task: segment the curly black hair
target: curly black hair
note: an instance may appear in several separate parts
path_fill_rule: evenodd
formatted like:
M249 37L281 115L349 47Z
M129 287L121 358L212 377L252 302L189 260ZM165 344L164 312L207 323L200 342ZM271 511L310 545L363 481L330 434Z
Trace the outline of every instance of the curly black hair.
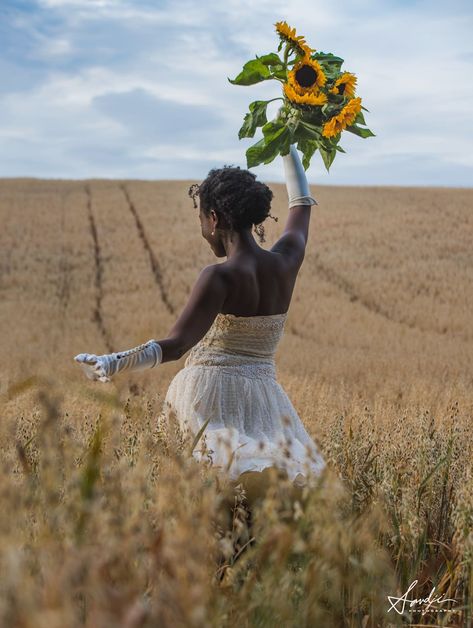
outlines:
M213 208L217 215L222 217L225 227L237 232L255 225L254 230L259 237L260 242L265 242L263 221L269 216L277 222L278 218L270 215L270 209L273 193L267 185L256 180L256 175L248 170L230 165L225 165L221 168L215 168L210 170L205 180L200 184L191 185L188 192L193 201L195 209L197 206L195 197L199 195L201 210L208 216Z

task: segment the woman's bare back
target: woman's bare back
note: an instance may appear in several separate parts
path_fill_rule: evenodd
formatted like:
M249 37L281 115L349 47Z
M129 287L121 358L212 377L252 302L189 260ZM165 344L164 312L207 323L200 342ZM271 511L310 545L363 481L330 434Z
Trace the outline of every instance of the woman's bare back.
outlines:
M236 256L218 265L227 286L227 296L222 307L222 313L240 316L262 316L282 313L288 311L297 275L297 269L290 267L280 253L260 249L256 254Z

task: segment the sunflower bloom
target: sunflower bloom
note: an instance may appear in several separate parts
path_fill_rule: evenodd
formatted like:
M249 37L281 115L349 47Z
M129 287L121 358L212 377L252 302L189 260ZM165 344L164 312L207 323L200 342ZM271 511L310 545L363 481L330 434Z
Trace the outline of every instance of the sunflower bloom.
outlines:
M314 50L309 47L305 41L305 37L300 35L297 37L295 28L290 28L288 24L284 21L274 23L276 30L281 40L286 42L300 56L310 55Z
M345 96L349 98L353 98L355 94L355 90L357 78L353 73L345 72L342 76L337 79L332 89L329 90L329 93L337 95L341 95Z
M311 105L318 106L325 104L327 101L327 97L323 92L318 93L308 92L301 94L296 91L291 84L285 83L283 86L284 93L289 100L290 101L295 104Z
M350 100L340 112L325 123L322 132L322 136L329 138L336 135L352 124L354 121L358 112L361 111L361 98L357 97Z
M306 93L318 94L320 88L324 86L327 80L322 68L318 61L310 58L307 54L295 64L292 70L288 72L288 82L298 94L303 95Z

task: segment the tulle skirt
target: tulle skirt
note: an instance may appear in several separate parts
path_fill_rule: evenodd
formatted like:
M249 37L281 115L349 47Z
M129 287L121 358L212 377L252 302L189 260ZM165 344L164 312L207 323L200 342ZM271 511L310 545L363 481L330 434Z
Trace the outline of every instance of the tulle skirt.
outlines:
M178 372L169 385L164 404L168 411L173 410L181 428L186 433L197 434L204 423L209 420L202 437L192 453L197 460L210 459L212 464L227 474L231 480L237 480L242 473L249 471L261 471L268 467L277 467L286 471L289 478L297 486L304 486L309 476L319 476L326 464L317 446L307 432L288 396L274 375L274 370L265 364L246 366L188 365Z

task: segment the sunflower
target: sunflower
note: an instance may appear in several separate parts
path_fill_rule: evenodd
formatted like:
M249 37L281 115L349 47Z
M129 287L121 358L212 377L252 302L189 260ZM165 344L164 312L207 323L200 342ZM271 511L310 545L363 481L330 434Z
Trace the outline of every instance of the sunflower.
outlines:
M309 93L317 95L320 88L324 86L327 80L322 68L318 61L310 58L307 54L295 64L292 70L288 72L288 82L291 86L299 95L303 95Z
M317 106L325 104L327 101L327 96L321 92L317 93L311 92L307 92L303 94L298 93L291 84L285 83L283 86L284 93L289 100L293 103L297 104L312 105Z
M275 27L280 39L290 45L293 50L300 56L310 55L313 51L307 44L305 41L305 37L301 35L297 36L295 27L291 29L285 21L281 21L274 24Z
M358 112L361 111L361 98L357 97L350 100L340 112L325 123L322 132L322 136L329 138L336 135L352 124L354 121Z
M328 90L331 94L347 96L349 98L353 98L355 94L355 89L357 78L353 73L346 72L337 79L332 89Z

